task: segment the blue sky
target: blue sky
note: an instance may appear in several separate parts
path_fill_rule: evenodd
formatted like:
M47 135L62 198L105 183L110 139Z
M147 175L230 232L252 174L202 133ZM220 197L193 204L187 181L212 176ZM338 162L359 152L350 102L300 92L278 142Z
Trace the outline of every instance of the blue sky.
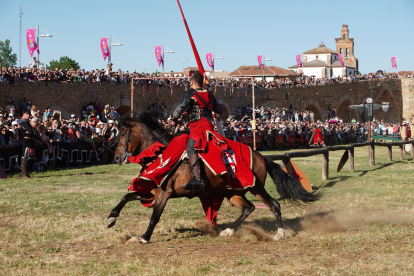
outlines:
M225 59L216 60L216 70L233 71L242 64L252 65L257 63L257 55L264 54L272 59L265 64L286 68L295 64L295 56L316 47L323 41L327 48L336 50L335 37L339 37L342 24L348 24L351 38L355 41L355 55L359 60L359 70L363 73L373 72L379 69L389 71L392 55L404 60L399 70L414 70L413 44L414 0L316 1L284 1L266 0L246 1L212 0L208 1L180 0L182 7L203 63L206 69L205 53L214 51ZM188 66L197 66L176 0L142 1L94 1L90 0L54 1L0 0L0 40L10 39L13 50L19 56L19 4L23 5L22 65L26 65L30 60L25 38L25 30L38 26L51 34L54 38L40 38L40 61L48 64L50 60L66 55L80 63L81 67L87 70L105 67L106 63L103 59L99 46L100 38L111 35L124 45L120 47L112 47L112 59L115 69L143 72L161 71L155 59L154 48L164 44L176 53L165 55L165 71L179 71Z

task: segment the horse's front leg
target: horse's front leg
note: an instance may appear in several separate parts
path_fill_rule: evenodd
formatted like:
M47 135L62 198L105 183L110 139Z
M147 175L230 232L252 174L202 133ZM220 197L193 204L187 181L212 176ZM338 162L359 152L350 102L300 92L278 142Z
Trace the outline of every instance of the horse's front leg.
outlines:
M149 225L146 232L143 236L139 237L139 241L143 243L149 243L150 240L155 227L159 221L159 220L167 202L171 195L171 192L166 191L162 191L159 187L155 196L155 201L152 215L150 221ZM136 239L138 238L132 238L131 240Z
M116 219L119 215L121 211L128 202L141 199L141 197L138 193L134 192L135 193L129 193L124 196L119 203L111 212L107 220L107 228L109 228L115 225L116 221Z

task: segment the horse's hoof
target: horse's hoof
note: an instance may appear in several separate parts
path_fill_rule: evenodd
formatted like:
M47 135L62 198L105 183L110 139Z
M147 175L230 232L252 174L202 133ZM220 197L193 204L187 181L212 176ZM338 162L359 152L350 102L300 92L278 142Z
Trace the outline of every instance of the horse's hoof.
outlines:
M285 239L285 233L283 228L279 228L278 231L278 232L273 238L273 240L277 241L280 240Z
M227 229L221 232L220 235L220 236L224 237L229 236L233 236L234 234L234 229L228 228Z
M107 228L110 228L114 226L116 222L116 217L110 217L109 219L108 217L107 223L108 221Z
M146 244L150 242L146 240L141 237L133 237L129 239L128 242L129 243L141 243Z

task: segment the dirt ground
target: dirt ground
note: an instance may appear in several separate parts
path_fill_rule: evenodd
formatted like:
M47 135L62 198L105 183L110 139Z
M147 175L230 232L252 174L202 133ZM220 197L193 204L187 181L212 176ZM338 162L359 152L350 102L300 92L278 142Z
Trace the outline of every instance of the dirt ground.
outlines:
M222 237L217 234L228 227L241 214L237 208L223 206L219 213L217 231L207 224L199 200L177 199L169 201L149 244L127 242L131 236L142 235L147 228L152 211L136 202L129 203L123 210L114 227L107 229L107 217L112 209L126 192L128 182L135 174L136 168L129 166L104 166L74 170L50 172L35 175L30 181L13 177L1 182L0 190L0 275L230 275L412 275L414 270L414 187L412 183L412 158L391 163L386 163L386 153L377 152L377 166L367 166L366 150L356 151L356 170L354 174L346 171L339 173L332 172L328 181L320 181L320 160L316 158L298 159L297 163L308 176L315 189L323 193L322 200L299 208L282 201L282 216L287 238L279 241L272 240L278 229L274 218L268 209L256 208L233 237ZM270 194L276 195L275 187L268 182L266 186ZM330 155L330 161L336 164L341 156ZM261 204L250 194L249 199L255 204Z

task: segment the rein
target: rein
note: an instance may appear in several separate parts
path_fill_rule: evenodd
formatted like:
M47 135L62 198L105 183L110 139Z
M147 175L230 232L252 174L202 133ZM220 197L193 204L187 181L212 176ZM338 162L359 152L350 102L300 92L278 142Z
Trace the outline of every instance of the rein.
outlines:
M128 145L130 140L131 128L132 127L122 127L119 132L118 136L117 143L119 143L119 135L121 135L121 131L123 128L127 128L128 132L127 131L127 136L125 146L125 148L122 148L117 146L116 148L121 150L124 151L127 156L127 158L133 154L128 151Z

